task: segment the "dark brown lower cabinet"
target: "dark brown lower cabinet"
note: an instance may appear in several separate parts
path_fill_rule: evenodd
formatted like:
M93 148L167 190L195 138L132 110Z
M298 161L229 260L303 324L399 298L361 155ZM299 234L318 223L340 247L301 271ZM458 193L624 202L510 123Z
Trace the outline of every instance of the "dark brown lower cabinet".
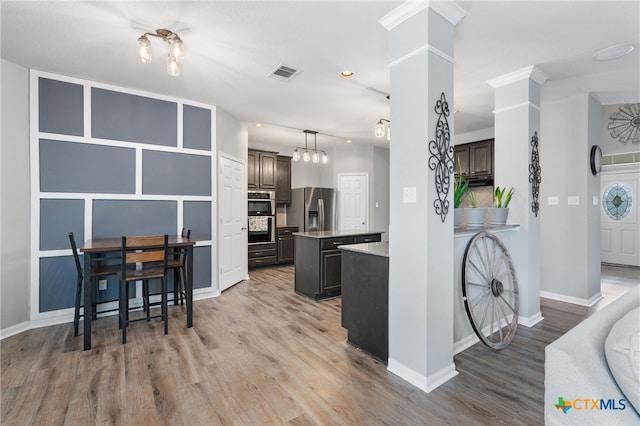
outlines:
M279 264L285 264L294 262L295 251L294 250L295 245L295 241L293 233L298 231L299 228L296 226L288 226L286 227L281 227L277 228L277 248L278 252L277 255Z
M269 243L265 244L256 244L248 246L248 266L249 268L261 266L272 265L277 264L277 249L275 243Z
M325 232L323 238L316 235L295 235L295 292L316 299L322 299L341 295L342 270L341 265L342 252L338 249L339 246L360 243L381 241L381 233L350 234Z

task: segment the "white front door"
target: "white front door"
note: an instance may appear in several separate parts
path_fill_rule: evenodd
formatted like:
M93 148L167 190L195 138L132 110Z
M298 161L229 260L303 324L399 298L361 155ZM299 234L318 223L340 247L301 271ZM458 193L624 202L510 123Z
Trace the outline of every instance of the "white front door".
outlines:
M639 224L640 220L639 203L640 172L636 164L635 168L628 166L613 167L604 169L601 178L600 202L601 208L601 262L635 266L640 266L640 233Z
M339 230L348 231L368 231L368 173L342 173L338 175L338 224Z
M219 161L219 202L220 234L218 251L219 255L220 275L219 279L220 291L224 290L244 279L247 274L247 233L246 229L247 223L246 178L245 165L239 162L221 155Z

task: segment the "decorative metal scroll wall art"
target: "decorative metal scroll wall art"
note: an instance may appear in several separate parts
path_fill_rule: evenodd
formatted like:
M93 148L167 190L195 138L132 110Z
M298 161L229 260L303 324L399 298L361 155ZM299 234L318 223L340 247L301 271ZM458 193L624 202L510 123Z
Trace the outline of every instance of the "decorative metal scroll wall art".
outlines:
M450 142L450 130L447 118L450 114L444 91L436 103L434 109L438 117L435 133L435 139L429 142L429 168L435 172L434 180L437 194L437 198L433 203L436 214L440 215L442 222L445 222L446 216L449 210L449 203L447 197L451 184L451 176L454 171L454 149Z
M620 107L618 111L614 112L610 117L608 125L608 129L612 138L616 138L622 143L630 142L635 144L640 143L640 103L635 103L633 104L625 104Z
M529 166L529 182L531 183L533 200L531 204L532 210L536 217L538 216L539 206L539 188L541 181L541 171L538 147L538 141L537 130L532 137L531 142L532 149L531 152L531 162Z

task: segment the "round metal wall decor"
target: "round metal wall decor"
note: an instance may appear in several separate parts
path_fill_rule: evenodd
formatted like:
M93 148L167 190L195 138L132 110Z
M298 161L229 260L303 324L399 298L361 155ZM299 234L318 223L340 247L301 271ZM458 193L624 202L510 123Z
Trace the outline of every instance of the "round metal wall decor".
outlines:
M613 183L606 188L603 194L603 200L602 205L604 210L608 217L614 220L621 220L629 214L632 208L632 194L630 188L621 183Z
M531 183L533 200L531 204L532 211L537 217L539 209L539 189L541 181L541 171L538 147L538 141L537 130L532 137L531 142L532 149L531 150L531 162L529 166L529 182Z
M640 103L636 103L632 104L625 104L620 107L618 111L614 112L610 117L608 127L611 137L616 138L623 143L631 142L632 143L640 143Z
M447 197L451 184L451 177L454 171L454 149L450 142L450 130L447 118L450 114L444 91L436 103L434 109L438 117L435 134L435 139L429 142L429 168L435 171L434 179L437 193L437 198L433 203L436 214L440 215L442 222L445 222L446 216L449 210L449 203Z

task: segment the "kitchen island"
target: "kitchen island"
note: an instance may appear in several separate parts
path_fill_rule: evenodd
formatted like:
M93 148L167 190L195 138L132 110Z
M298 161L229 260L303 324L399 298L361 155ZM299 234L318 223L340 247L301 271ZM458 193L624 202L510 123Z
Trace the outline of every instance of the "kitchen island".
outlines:
M387 362L388 354L388 293L389 243L358 244L341 246L342 254L342 326L348 330L348 341L382 361ZM479 232L486 231L497 235L507 248L511 248L511 235L519 230L519 225L504 225L506 226L462 227L454 230L454 281L448 285L453 285L453 304L450 308L450 313L443 320L452 321L454 334L452 343L454 354L462 351L479 341L472 328L466 313L463 300L461 271L465 252L470 240Z
M295 239L295 255L294 259L295 277L295 292L317 300L341 295L341 251L338 246L371 242L381 241L382 232L344 231L315 231L313 232L297 232L293 234Z
M389 271L388 242L367 243L339 246L342 251L342 311L341 324L348 332L347 338L348 342L386 363L388 359L388 281Z

